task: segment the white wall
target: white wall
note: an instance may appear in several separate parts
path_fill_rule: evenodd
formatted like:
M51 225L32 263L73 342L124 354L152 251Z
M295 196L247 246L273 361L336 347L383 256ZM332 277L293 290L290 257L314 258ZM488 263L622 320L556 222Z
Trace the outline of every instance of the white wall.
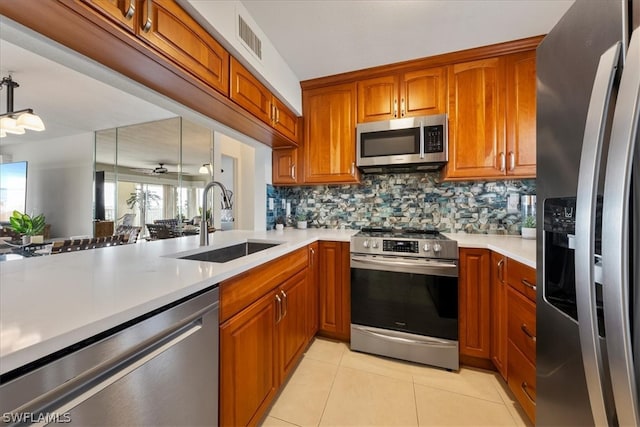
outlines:
M51 225L51 237L65 237L79 235L93 235L93 165L94 133L87 133L51 140L45 142L17 143L1 147L2 155L9 154L13 161L28 161L26 211L30 214L44 214L47 223Z
M256 74L260 80L298 115L302 115L301 92L299 81L297 77L253 19L241 2L236 0L177 0L181 5L193 16L222 44L244 65ZM237 35L238 13L242 16L245 21L262 41L262 60L260 60L242 43ZM206 15L206 19L201 17Z
M236 229L255 230L266 230L266 173L265 169L271 165L271 149L260 144L253 146L240 142L216 131L214 137L214 164L220 165L222 155L236 158L236 187L234 192ZM214 225L219 228L220 204L218 200L214 204ZM214 180L221 180L220 168L215 167L214 172ZM215 194L220 193L216 190Z

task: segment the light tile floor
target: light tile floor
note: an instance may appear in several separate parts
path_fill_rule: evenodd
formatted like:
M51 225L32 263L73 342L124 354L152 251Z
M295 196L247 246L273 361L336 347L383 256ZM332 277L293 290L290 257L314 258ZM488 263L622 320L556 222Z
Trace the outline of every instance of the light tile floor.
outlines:
M263 421L264 426L527 426L531 424L498 373L464 367L457 373L421 365L350 351L347 344L317 337L313 342Z

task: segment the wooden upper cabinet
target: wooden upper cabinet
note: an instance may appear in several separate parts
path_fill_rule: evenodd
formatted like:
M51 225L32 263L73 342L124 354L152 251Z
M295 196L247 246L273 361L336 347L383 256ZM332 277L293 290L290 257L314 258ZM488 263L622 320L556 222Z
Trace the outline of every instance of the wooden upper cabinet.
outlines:
M507 135L506 142L507 164L507 175L522 177L536 177L536 51L528 51L520 53L508 55L506 59L506 113Z
M399 76L395 75L386 76L368 79L357 82L358 107L358 112L357 123L394 119L398 117Z
M272 126L286 137L297 143L298 143L300 135L299 134L299 118L280 101L279 99L272 95L271 104L272 102Z
M132 32L132 34L135 30L136 16L136 0L85 0L86 4L99 11L104 16Z
M447 71L446 67L438 67L404 73L401 82L401 96L400 110L406 117L447 113Z
M230 76L230 98L251 113L266 123L271 123L271 92L265 87L243 66L233 57L231 57Z
M504 61L501 57L456 64L449 68L449 159L446 170L446 178L485 178L503 175L502 166L504 151L504 120L503 101Z
M139 18L139 26L138 35L177 64L183 69L187 70L210 86L226 95L229 94L229 53L173 0L145 0L137 5L141 9L138 14Z
M230 76L230 98L242 107L264 122L270 125L291 140L297 144L299 139L298 124L298 117L292 112L277 98L256 78L243 66L233 57L231 57Z
M356 83L348 83L306 90L303 91L304 141L304 157L305 183L355 183L359 181L355 164L356 160L356 131Z
M298 161L299 149L295 148L288 148L284 149L272 150L272 181L273 185L299 184L301 175Z
M358 123L432 114L441 114L446 112L446 95L447 91L446 80L446 67L438 67L362 80L357 82L358 103Z

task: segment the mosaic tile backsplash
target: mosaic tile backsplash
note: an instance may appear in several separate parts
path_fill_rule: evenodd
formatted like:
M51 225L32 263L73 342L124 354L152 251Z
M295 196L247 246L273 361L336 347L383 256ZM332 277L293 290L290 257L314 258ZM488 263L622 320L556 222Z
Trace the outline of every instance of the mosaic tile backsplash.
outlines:
M366 226L401 228L429 228L447 232L457 232L501 234L520 234L522 220L519 208L507 210L509 197L514 197L519 201L521 195L535 194L535 180L444 182L439 182L437 173L388 174L364 175L360 185L348 185L284 187L267 186L267 229L273 228L277 218L284 218L288 225L294 225L297 214L306 216L310 227L359 229ZM269 209L269 198L274 200L273 209Z

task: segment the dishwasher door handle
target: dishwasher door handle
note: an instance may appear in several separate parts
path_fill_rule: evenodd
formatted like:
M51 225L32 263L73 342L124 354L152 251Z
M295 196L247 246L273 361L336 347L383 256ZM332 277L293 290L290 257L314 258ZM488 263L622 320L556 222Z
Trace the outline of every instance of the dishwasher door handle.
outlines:
M192 315L187 319L168 328L127 351L96 366L12 411L12 413L55 414L62 414L72 409L116 382L146 363L175 346L203 327L202 318L206 313L218 309L219 303L216 302ZM33 425L47 425L46 421Z

